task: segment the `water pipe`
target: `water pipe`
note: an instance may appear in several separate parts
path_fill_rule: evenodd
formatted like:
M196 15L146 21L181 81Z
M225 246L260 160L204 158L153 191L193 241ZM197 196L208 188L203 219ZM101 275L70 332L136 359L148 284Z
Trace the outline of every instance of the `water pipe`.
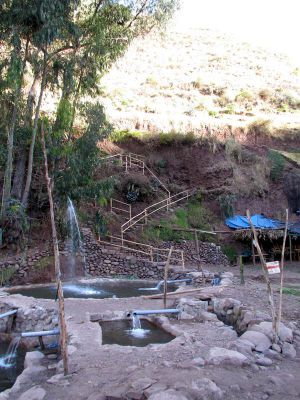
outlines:
M18 310L16 309L14 310L13 310L6 312L2 314L0 314L0 318L4 318L8 316L16 314Z
M46 331L28 332L22 332L21 335L22 338L27 337L40 337L45 336L58 335L60 334L60 330L58 329L53 329L55 330Z
M176 314L180 313L180 310L176 309L160 309L158 310L135 310L127 314L127 317L129 317L137 315L144 315L159 314L176 313Z
M184 282L190 282L193 280L190 278L184 278L186 279L171 280L167 280L167 284L177 283ZM164 283L164 280L162 280L157 284L156 289L158 289L159 290Z

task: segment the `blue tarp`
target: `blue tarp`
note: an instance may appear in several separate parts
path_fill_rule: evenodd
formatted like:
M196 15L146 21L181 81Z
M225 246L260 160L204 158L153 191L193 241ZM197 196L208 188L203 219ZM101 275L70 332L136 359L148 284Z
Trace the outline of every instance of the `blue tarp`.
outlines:
M289 227L289 233L295 235L299 235L300 237L300 222L298 222L291 224Z
M255 228L260 229L276 229L281 228L285 225L281 221L268 218L261 214L251 215L251 220ZM241 216L237 215L226 219L225 222L228 227L232 229L249 229L250 227L246 216Z

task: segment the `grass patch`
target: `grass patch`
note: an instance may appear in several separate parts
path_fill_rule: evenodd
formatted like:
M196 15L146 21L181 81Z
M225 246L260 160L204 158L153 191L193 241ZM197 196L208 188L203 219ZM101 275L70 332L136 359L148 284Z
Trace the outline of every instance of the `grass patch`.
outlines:
M295 163L300 166L300 150L297 150L292 152L282 151L277 151L277 150L273 152L275 152L281 155L285 158Z
M186 207L177 209L174 214L168 219L160 219L158 224L161 226L152 226L150 225L145 228L143 234L143 238L147 241L152 241L156 242L161 241L174 241L178 242L181 240L194 240L194 233L192 232L177 231L172 229L172 227L187 229L195 229L210 230L210 224L213 220L213 216L209 210L198 200L191 200ZM205 240L209 238L210 242L212 239L211 235L202 234L198 236L200 240Z
M290 288L288 288L284 287L283 289L283 293L288 295L292 295L295 296L300 297L300 289Z
M45 269L50 266L54 265L54 256L46 256L41 258L34 264L34 268L37 270L41 271Z
M235 248L233 246L229 245L225 245L223 246L222 247L222 251L227 257L230 262L231 263L232 263L236 262L237 256L237 252Z
M173 131L169 131L171 132L161 132L158 136L160 146L161 145L181 144L184 145L192 144L196 142L196 137L193 132L190 132L184 133Z
M135 138L136 139L142 139L144 135L144 133L139 131L119 130L115 130L109 135L108 139L112 142L115 143L119 143L126 142L127 140Z
M10 282L11 278L13 277L16 272L16 270L14 266L9 266L2 268L0 271L0 286L2 286Z
M270 177L273 182L276 182L282 178L284 170L285 164L285 160L283 156L280 152L272 150L269 150L268 155L268 159L270 163Z

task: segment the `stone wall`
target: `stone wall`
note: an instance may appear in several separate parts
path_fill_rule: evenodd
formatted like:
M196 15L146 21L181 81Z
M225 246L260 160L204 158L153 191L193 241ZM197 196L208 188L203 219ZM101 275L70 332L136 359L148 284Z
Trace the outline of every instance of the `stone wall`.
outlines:
M106 248L95 240L91 230L86 228L82 229L84 245L84 250L86 262L86 272L92 276L104 276L129 275L139 278L146 278L163 279L164 261L153 262L145 260L143 255L139 256L129 250L121 253L114 246L110 249ZM52 257L52 250L51 243L46 243L43 251L33 250L29 251L26 257L22 256L13 257L0 262L0 279L1 277L1 271L8 268L14 270L13 279L14 284L22 283L28 281L28 272L33 268L37 268L38 264L43 258ZM212 264L225 266L228 265L228 260L219 247L212 243L203 242L199 242L200 250L200 261L204 264ZM197 258L195 251L193 242L183 241L179 243L165 243L164 248L170 248L172 244L175 249L184 250L186 266L195 266ZM60 247L62 257L62 261L71 256L66 249L65 244L61 242Z

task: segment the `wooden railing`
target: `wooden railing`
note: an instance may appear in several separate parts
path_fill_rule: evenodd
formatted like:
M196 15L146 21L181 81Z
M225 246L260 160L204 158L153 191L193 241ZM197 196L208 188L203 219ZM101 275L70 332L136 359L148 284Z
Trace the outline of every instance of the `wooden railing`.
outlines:
M105 236L110 239L110 241L106 241L98 237L98 241L108 246L116 247L132 253L137 253L141 255L147 256L147 259L152 262L163 262L167 260L170 249L159 248L146 244L125 239L121 237L113 236ZM183 270L185 268L184 255L184 250L172 250L171 262L173 265L177 265L182 266Z
M111 161L116 159L120 161L120 165L124 167L126 172L131 168L135 167L141 170L142 174L144 175L147 173L159 183L159 184L167 194L169 198L170 196L170 192L166 186L164 184L151 170L146 164L144 160L145 160L145 156L139 155L132 153L126 153L124 154L121 153L110 156L100 158L106 161Z
M192 194L192 190L186 190L176 194L160 201L151 205L138 214L134 216L124 223L121 227L121 238L124 239L124 233L139 222L143 220L146 224L149 216L157 212L162 209L166 208L168 210L170 206L178 202L189 198Z
M131 204L126 203L112 198L110 200L110 211L116 210L126 214L129 218L130 220L132 216L132 211ZM119 207L124 207L122 208Z

